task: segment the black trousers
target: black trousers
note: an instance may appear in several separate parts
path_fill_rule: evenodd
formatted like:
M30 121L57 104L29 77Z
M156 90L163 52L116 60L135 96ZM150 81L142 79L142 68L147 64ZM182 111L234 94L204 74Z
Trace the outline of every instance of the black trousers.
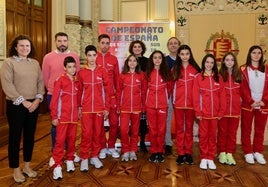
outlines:
M7 108L6 112L8 121L9 129L9 142L8 149L9 167L12 168L18 168L19 166L19 154L22 135L23 135L23 158L24 162L30 162L32 158L33 149L34 145L34 139L37 121L39 109L39 107L34 111L31 113L21 104L17 106L18 105L13 105L13 101L7 100Z

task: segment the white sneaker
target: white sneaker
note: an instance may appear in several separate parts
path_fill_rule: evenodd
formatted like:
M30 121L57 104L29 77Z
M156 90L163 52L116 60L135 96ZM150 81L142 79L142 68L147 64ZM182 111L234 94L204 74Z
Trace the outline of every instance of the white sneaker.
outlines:
M50 157L49 163L49 167L52 167L55 163L54 159L52 158L54 157Z
M213 160L207 160L208 168L214 170L216 169L216 166Z
M103 167L103 165L101 161L100 161L98 157L92 157L90 160L90 164L94 165L96 169L97 168L98 169Z
M254 155L254 157L259 164L261 164L265 165L266 164L266 160L264 158L263 154L259 153L260 152L256 152L252 155Z
M245 157L245 161L250 164L254 164L255 162L254 161L254 157L252 153L248 153L250 154L246 154Z
M207 164L207 159L201 159L200 166L201 169L207 169L207 166L208 162Z
M80 171L84 172L88 171L88 159L82 159L82 160L80 164Z
M75 151L74 156L74 162L76 163L80 162L81 159L80 158Z
M122 156L121 161L127 161L125 162L129 161L129 152L126 152L121 156L121 158Z
M71 160L67 160L66 163L66 171L69 172L74 172L75 171L74 162Z
M113 158L119 158L120 156L118 152L113 148L108 148L108 150L107 154L112 155Z
M53 173L53 178L54 180L58 180L63 178L62 174L62 170L61 166L58 166L54 168Z
M99 158L102 159L106 158L107 150L108 149L105 148L101 149L101 150L99 154Z
M136 162L137 158L137 157L134 151L131 151L129 154L130 161L131 160L135 160Z

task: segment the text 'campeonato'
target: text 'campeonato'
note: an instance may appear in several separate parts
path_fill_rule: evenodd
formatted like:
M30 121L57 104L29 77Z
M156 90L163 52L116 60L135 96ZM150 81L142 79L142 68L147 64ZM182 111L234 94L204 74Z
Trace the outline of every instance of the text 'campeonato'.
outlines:
M162 33L164 32L164 28L162 27L107 27L106 30L107 33L138 33L136 34L143 33L149 34L156 33Z

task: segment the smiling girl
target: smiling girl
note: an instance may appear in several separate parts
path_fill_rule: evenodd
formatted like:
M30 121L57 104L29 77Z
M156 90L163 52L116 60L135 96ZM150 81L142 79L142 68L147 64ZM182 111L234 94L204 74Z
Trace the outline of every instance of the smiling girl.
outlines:
M200 156L201 160L200 167L202 169L216 169L216 165L214 163L214 157L216 150L216 139L218 120L223 117L225 112L226 104L223 80L222 79L218 72L216 61L215 57L211 53L204 56L202 63L202 73L198 74L194 81L193 90L193 103L196 117L199 121L199 140Z
M235 55L231 51L223 57L220 70L219 71L223 79L224 83L224 88L226 95L226 110L223 118L220 119L218 127L218 137L217 146L219 154L219 162L223 164L236 165L236 161L234 159L232 154L235 152L236 146L236 136L239 123L240 119L241 104L240 93L241 74L239 70L238 63Z
M140 69L137 58L133 55L129 55L125 61L124 65L123 70L119 77L119 88L116 97L117 99L118 113L120 113L120 131L122 147L122 156L121 160L124 161L133 160L137 160L136 152L138 148L137 149L138 138L140 119L141 112L144 112L144 104L146 88L145 82L146 84L144 73Z
M148 87L146 97L146 104L145 102L146 109L146 113L148 121L149 129L149 134L151 142L151 147L150 151L152 154L149 159L150 162L164 162L164 158L163 154L164 152L165 136L167 115L168 105L168 98L170 90L170 76L167 63L164 54L160 51L156 49L150 56L147 67L147 75Z
M250 48L248 52L246 64L240 67L242 73L241 94L242 101L241 120L241 138L242 148L244 152L245 156L245 161L250 164L254 164L254 158L260 164L267 164L262 153L264 149L263 145L265 128L267 120L268 104L268 76L267 65L265 65L262 48L259 46L255 45ZM251 136L252 124L254 127L253 143L251 143Z

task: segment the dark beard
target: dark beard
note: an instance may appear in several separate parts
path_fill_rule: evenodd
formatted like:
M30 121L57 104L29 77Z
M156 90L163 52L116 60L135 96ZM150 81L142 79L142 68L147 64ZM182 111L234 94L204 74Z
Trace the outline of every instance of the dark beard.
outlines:
M62 45L57 48L61 53L65 52L68 48L69 47L65 46Z

